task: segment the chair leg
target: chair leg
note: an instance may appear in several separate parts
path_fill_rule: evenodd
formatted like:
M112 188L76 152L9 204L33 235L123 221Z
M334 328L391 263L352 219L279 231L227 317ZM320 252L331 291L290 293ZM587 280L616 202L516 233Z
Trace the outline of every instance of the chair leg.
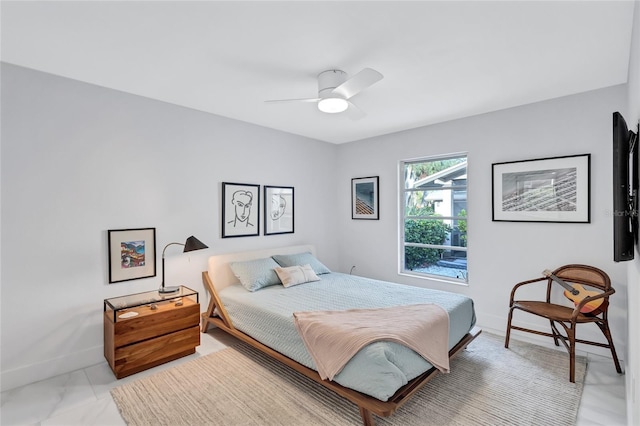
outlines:
M602 323L598 322L597 324L603 333L608 342L612 355L617 373L621 374L622 371L617 355L612 338L609 327L608 326L608 322L604 322Z
M505 348L507 348L509 347L510 335L511 327L513 312L513 308L510 308L508 317L508 321L506 333L505 342Z
M575 384L575 328L567 328L567 335L569 342L570 367L570 382Z

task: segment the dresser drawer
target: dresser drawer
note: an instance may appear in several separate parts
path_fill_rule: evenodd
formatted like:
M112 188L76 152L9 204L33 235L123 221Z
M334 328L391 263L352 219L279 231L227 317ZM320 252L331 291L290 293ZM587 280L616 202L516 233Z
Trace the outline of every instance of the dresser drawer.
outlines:
M183 306L176 306L171 303L163 305L159 304L157 310L152 310L147 306L136 309L140 315L124 320L120 320L113 325L113 332L114 346L117 348L134 343L188 328L199 324L200 318L200 308L198 303L186 301Z
M197 324L189 328L137 343L115 349L113 368L114 373L118 379L187 355L195 352L195 347L200 344L200 334L199 327Z

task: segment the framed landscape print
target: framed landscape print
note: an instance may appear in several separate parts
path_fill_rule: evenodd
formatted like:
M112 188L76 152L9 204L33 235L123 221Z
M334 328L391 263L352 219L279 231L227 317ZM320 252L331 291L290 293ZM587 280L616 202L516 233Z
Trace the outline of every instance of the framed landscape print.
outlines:
M356 178L352 179L352 219L362 219L379 220L379 202L378 191L379 177L377 176L370 177Z
M222 182L222 238L253 236L259 236L260 185Z
M156 276L156 253L155 228L138 228L136 229L124 229L108 230L109 283L113 283Z
M590 154L576 155L492 164L492 187L493 221L565 222L582 223L590 223Z
M264 235L268 235L294 233L294 187L286 187L264 186Z

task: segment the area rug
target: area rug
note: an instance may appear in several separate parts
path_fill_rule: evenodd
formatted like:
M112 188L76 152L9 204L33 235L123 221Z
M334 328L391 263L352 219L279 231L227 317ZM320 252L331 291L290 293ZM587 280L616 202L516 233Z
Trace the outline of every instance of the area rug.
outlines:
M239 344L110 390L124 420L130 425L265 425L269 426L326 425L362 425L357 407L311 380L244 344ZM483 333L451 362L451 373L438 375L393 415L387 418L374 417L377 425L425 426L432 425L574 425L586 373L586 357L576 357L576 383L569 383L569 362L567 353L512 340L509 349L504 348L502 337Z

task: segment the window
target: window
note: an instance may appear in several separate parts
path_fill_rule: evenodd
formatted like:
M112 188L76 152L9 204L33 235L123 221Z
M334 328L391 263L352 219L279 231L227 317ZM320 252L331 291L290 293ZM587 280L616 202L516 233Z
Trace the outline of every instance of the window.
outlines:
M418 276L435 276L454 281L467 282L467 159L466 154L456 154L447 156L423 158L418 160L402 161L400 165L401 180L400 201L400 257L401 261L400 272Z

